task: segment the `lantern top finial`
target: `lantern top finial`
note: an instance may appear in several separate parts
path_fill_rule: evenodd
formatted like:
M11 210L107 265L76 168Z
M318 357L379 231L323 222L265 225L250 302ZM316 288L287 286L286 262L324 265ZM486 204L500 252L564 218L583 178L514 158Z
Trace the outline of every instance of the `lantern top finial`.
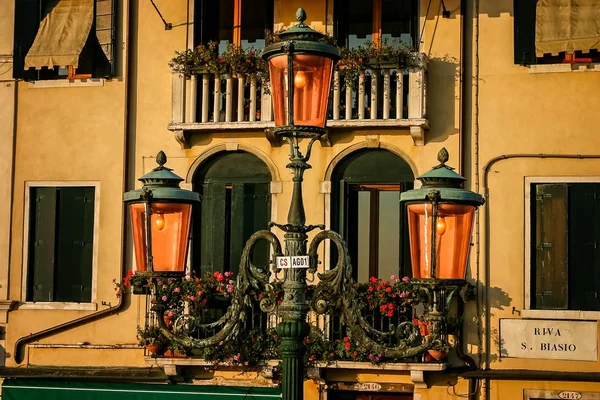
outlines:
M307 17L306 11L301 7L300 6L296 12L296 19L300 24L304 24L305 21Z
M463 189L463 185L466 179L462 176L454 171L455 169L445 164L449 159L449 154L446 148L442 148L439 152L437 158L440 164L433 167L431 170L416 178L422 182L421 188L407 191L401 194L401 202L416 202L427 201L428 196L433 188L443 201L447 202L460 203L477 205L478 206L484 203L483 197L477 193Z
M153 171L157 171L166 170L171 171L172 169L165 167L163 166L165 165L167 161L167 157L163 150L160 150L156 157L156 162L159 166L153 169Z
M446 148L444 146L438 153L437 158L440 163L439 165L433 167L433 169L436 169L444 167L447 168L454 170L452 169L455 169L444 164L449 161L449 154Z

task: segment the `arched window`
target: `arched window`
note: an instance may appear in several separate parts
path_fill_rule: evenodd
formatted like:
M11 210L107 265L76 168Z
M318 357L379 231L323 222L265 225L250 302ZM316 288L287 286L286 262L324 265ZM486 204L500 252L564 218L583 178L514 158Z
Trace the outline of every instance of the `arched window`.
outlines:
M413 188L414 176L408 163L398 156L386 150L380 149L366 149L352 153L346 157L335 167L332 177L331 227L342 235L347 242L353 267L353 277L355 281L365 282L372 276L389 279L390 275L410 275L410 260L408 234L406 223L406 212L399 204L400 193ZM332 247L332 257L336 257L335 248Z
M256 156L245 152L227 152L215 155L200 165L194 176L193 182L194 190L200 193L201 200L200 205L194 211L192 242L192 263L194 271L200 274L217 271L231 271L238 272L242 250L249 237L257 230L266 229L270 218L270 198L269 183L272 178L267 166ZM255 266L267 268L269 259L268 245L262 241L253 249L252 260Z

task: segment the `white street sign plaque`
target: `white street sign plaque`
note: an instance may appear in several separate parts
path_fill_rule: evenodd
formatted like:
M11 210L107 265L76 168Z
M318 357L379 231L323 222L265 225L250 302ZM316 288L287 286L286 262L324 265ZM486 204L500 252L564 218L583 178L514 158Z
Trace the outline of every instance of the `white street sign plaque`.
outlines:
M277 258L277 268L283 268L281 269L292 268L310 268L310 256L282 256Z

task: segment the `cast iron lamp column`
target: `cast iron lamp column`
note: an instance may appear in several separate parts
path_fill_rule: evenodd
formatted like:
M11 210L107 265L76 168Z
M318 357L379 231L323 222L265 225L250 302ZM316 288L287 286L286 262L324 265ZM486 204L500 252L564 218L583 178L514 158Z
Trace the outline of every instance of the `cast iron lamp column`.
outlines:
M313 144L325 133L327 102L330 90L334 61L339 59L339 52L336 47L322 42L324 35L312 29L305 24L306 12L300 7L296 14L298 24L279 35L282 41L266 47L263 52L263 58L268 60L273 94L275 121L275 134L290 144L290 161L287 167L293 172L293 191L286 225L270 223L284 231L285 256L307 256L307 233L316 228L324 229L323 225L306 225L306 220L302 192L302 184L304 171L311 168L308 162ZM304 339L310 332L310 326L306 321L309 308L305 297L306 285L306 269L291 268L285 270L283 283L284 297L279 309L282 320L277 327L277 332L281 339L282 375L282 395L284 400L303 400L304 373L303 368ZM305 157L301 152L299 146L299 138L310 138Z

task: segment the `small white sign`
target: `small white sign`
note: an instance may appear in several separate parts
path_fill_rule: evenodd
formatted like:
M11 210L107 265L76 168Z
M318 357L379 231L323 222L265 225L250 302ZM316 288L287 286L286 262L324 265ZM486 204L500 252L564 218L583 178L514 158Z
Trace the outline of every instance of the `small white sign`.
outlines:
M597 321L583 321L542 320L526 319L500 319L500 351L501 357L589 361L598 361L598 346Z
M558 394L560 399L573 400L578 400L582 398L582 397L581 393L572 391L564 391Z
M277 258L277 268L283 268L281 269L292 268L310 268L310 256L282 256Z

